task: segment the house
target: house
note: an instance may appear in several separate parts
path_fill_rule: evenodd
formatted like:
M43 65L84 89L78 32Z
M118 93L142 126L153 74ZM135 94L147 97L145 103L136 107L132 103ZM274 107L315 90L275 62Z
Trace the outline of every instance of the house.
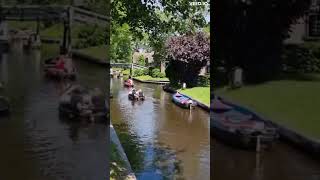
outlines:
M151 52L147 52L143 50L135 50L135 53L134 51L132 59L134 64L138 64L138 61L141 55L142 56L145 58L145 64L146 66L150 65L154 62L153 55L154 55L154 51Z
M291 31L293 31L289 34L289 38L285 40L285 43L290 44L298 44L302 43L306 41L316 41L320 40L320 0L311 0L311 5L308 11L306 11L304 16L299 19L297 23L292 25L291 27Z

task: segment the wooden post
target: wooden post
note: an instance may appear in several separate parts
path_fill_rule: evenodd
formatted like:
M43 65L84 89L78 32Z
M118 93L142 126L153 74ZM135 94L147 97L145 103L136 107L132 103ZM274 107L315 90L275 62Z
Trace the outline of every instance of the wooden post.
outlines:
M257 136L256 148L256 152L259 153L261 151L261 147L260 136Z

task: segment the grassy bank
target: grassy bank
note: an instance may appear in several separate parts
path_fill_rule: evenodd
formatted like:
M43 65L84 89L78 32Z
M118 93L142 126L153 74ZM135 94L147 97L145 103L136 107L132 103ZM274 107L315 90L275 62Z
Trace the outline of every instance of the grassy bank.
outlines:
M273 81L258 85L252 86L248 86L235 90L218 89L215 93L230 100L248 107L255 111L272 120L288 127L304 135L318 139L320 139L320 125L318 108L320 105L320 74L307 76L301 78Z
M195 88L191 88L182 90L183 89L178 90L179 92L188 96L208 106L210 106L210 87L193 87Z
M107 46L94 46L96 47L91 47L77 50L79 51L79 52L84 54L98 59L105 60L107 59Z
M169 81L169 79L167 78L154 78L148 75L143 75L145 76L138 76L133 78L135 78L142 81Z

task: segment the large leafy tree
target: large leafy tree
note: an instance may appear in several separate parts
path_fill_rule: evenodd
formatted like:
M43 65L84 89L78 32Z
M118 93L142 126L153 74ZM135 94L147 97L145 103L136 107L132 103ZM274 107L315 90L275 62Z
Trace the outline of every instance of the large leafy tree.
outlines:
M111 3L111 14L114 21L121 25L125 23L129 24L130 30L134 35L133 37L137 39L142 39L144 33L148 33L150 44L155 52L155 60L158 62L163 61L165 56L164 43L169 36L176 33L183 34L190 31L196 31L199 27L203 27L205 24L205 19L202 12L210 10L205 6L191 6L188 0L140 0L142 1L113 0Z
M201 68L205 66L210 60L210 40L208 35L202 32L194 34L189 34L182 36L173 37L169 39L166 45L168 56L170 62L169 66L166 71L167 76L169 77L170 81L173 85L177 85L186 82L188 87L192 87L197 85L197 78Z
M299 17L301 17L309 6L309 0L270 0L266 1L260 0L226 0L222 1L216 1L214 5L214 15L215 19L213 27L215 48L215 58L220 62L214 62L215 64L224 62L229 72L235 65L244 68L246 80L250 82L261 82L272 78L278 74L281 70L281 65L280 60L282 48L283 40L287 38L290 31L291 24L295 23Z
M132 37L132 33L130 32L130 28L128 24L124 24L120 25L115 23L117 22L112 22L111 32L110 47L110 58L112 62L125 62L127 63L131 62L131 57L133 49Z

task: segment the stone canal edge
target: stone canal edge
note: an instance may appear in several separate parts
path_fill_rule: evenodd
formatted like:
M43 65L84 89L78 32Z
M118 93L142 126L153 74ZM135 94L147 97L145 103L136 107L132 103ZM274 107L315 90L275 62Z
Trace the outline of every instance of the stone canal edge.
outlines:
M303 135L292 129L287 127L284 125L276 122L265 117L258 113L254 112L250 110L251 108L246 107L242 105L241 106L262 119L263 121L271 124L277 128L280 136L280 140L284 141L305 152L310 154L311 156L315 158L320 159L320 141Z
M113 143L117 146L117 149L122 160L125 162L128 173L125 180L136 180L136 177L133 171L132 170L130 163L126 155L122 146L115 130L112 124L110 122L110 138Z

